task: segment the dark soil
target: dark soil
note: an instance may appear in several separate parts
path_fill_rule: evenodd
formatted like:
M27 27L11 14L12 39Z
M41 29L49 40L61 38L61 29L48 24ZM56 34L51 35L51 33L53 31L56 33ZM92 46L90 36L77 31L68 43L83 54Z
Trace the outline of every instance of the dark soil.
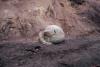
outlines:
M49 45L45 45L37 43L26 43L18 42L20 43L12 42L4 42L0 44L0 67L98 67L100 63L100 39L99 37L97 38L94 37L90 38L81 38L73 40L67 40L62 44Z

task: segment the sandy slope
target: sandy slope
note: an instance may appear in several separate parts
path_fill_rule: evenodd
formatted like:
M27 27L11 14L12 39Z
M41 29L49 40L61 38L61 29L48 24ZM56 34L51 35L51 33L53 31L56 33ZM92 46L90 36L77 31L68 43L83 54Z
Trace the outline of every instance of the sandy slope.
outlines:
M73 38L77 37L81 35L85 35L89 34L90 35L93 31L95 34L96 30L100 30L99 28L100 16L100 1L98 0L0 0L0 41L5 40L14 40L29 39L33 41L37 39L38 34L44 27L48 25L55 24L61 26L66 34L66 38Z

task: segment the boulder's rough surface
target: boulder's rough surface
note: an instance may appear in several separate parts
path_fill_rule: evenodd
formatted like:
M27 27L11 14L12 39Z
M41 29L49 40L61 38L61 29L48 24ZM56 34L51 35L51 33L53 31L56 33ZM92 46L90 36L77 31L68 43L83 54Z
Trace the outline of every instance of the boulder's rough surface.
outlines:
M85 34L87 35L91 33L91 32L94 33L97 29L99 32L99 28L96 26L100 26L99 21L100 23L100 14L99 16L100 8L100 1L98 0L0 0L0 40L30 40L35 41L37 38L39 31L43 29L46 25L54 24L59 25L63 28L66 34L66 38L71 38L76 37L82 35L84 36Z

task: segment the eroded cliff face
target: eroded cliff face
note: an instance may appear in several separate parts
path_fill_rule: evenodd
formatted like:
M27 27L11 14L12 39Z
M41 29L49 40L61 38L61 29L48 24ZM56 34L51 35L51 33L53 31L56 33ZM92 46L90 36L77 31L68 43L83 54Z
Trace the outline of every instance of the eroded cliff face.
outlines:
M66 34L66 38L74 38L80 36L89 35L93 33L97 30L99 31L99 25L98 27L100 20L100 13L99 15L100 9L100 1L98 0L80 0L0 0L0 39L1 41L6 40L27 40L36 41L38 36L38 34L44 27L48 25L55 24L61 26Z

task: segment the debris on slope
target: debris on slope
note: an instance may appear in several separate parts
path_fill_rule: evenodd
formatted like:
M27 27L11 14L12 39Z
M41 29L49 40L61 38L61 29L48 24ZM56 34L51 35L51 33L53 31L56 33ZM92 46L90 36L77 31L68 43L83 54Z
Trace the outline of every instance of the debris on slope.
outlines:
M99 19L99 3L100 1L98 1L96 0L93 4L92 1L90 0L87 1L83 0L28 0L0 0L0 38L1 36L0 40L17 40L24 39L28 40L28 39L33 41L33 40L35 41L38 35L39 31L40 31L46 26L51 24L55 24L60 26L64 29L67 38L71 38L86 34L90 34L87 32L90 32L96 29L96 28L97 27L90 22L95 22L97 23L93 23L98 25ZM73 7L72 3L76 4L78 6L74 7ZM94 5L94 3L95 3L97 4ZM85 5L86 3L87 5L87 6ZM10 20L10 25L9 23ZM90 8L92 9L89 9ZM82 17L83 16L85 17Z

